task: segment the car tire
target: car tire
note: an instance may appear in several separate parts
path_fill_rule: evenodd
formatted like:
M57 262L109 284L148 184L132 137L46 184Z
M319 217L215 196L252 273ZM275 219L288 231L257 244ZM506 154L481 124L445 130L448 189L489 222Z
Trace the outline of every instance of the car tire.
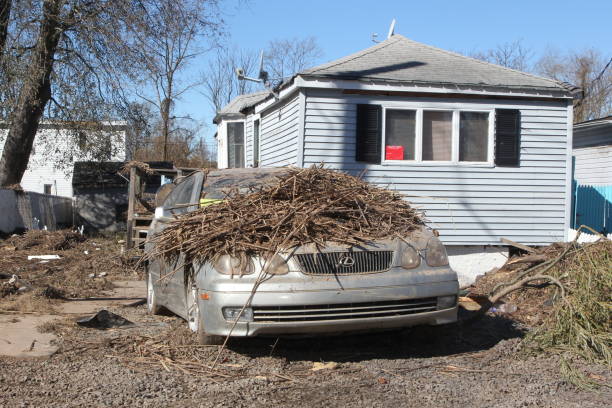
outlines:
M186 292L186 297L187 317L188 327L197 334L197 340L199 344L206 345L220 345L224 343L226 337L215 335L210 335L205 332L205 329L198 300L198 294L197 287L191 282L187 285Z
M161 314L162 308L158 303L157 296L153 282L153 278L151 273L147 271L147 310L149 314L153 315L157 315Z

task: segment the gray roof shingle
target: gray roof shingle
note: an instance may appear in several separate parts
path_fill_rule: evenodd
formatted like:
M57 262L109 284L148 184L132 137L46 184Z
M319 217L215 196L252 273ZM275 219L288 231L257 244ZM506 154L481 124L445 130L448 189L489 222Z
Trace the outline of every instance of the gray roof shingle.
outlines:
M358 80L363 79L415 84L444 85L458 85L509 89L552 90L567 92L567 87L555 81L500 66L413 41L397 34L382 42L359 52L319 66L298 73L303 77L321 77Z
M212 122L216 124L222 119L227 119L240 118L244 116L241 112L244 109L253 106L266 98L270 93L269 91L266 90L248 94L240 95L231 100L228 104L218 111Z

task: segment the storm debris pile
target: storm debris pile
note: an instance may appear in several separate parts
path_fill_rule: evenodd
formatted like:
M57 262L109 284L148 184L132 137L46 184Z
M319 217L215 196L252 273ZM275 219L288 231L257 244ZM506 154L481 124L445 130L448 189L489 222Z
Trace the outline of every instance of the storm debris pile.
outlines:
M125 279L136 275L137 271L130 263L130 257L136 253L118 254L120 247L116 240L101 237L89 239L78 233L70 230L50 231L31 230L21 235L14 235L4 240L0 240L0 270L10 273L0 273L0 310L44 311L50 306L43 301L67 298L87 297L114 288L111 279Z
M596 242L584 244L574 242L553 244L534 253L511 259L503 268L480 279L472 289L472 293L488 294L489 299L503 299L518 306L518 310L511 317L535 328L526 339L526 344L536 349L549 351L566 352L584 357L591 361L598 361L612 366L612 352L610 347L612 343L612 240L603 238Z
M31 248L35 248L39 250L60 251L67 250L73 248L79 243L83 242L87 239L82 235L76 232L69 230L61 230L52 232L43 230L29 230L22 235L18 235L10 238L8 241L18 250L26 250Z
M355 245L376 239L393 237L397 234L404 235L423 224L422 215L397 193L374 186L356 177L316 166L306 169L290 169L278 178L278 183L245 193L233 192L223 201L179 216L162 231L154 237L155 249L149 256L175 257L182 251L190 259L213 261L225 254L240 257L247 255L263 255L305 244L313 243L322 247L327 242L350 245Z

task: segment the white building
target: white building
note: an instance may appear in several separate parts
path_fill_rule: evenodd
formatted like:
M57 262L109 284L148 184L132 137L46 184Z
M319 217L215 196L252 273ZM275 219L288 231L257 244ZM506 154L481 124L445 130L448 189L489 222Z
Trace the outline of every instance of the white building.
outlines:
M126 161L126 134L127 124L123 121L107 122L101 125L90 126L88 130L74 130L65 123L48 121L40 123L28 165L21 182L22 188L26 191L69 197L73 197L72 178L75 161ZM4 141L8 131L6 124L0 124L0 155L4 146Z

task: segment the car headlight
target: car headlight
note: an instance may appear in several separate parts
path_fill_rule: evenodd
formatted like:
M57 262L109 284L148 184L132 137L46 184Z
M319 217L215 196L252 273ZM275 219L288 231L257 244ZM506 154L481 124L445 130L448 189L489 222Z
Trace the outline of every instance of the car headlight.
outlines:
M216 271L219 273L227 275L249 275L254 273L254 265L252 260L250 257L242 260L238 258L233 257L229 255L222 255L213 265Z
M444 266L448 265L448 260L446 251L444 246L440 240L435 237L431 237L427 243L425 260L429 266Z
M420 260L420 254L412 247L407 245L403 247L401 258L401 266L406 269L413 269L419 266L421 261Z
M282 257L278 255L274 255L271 259L267 259L264 263L263 267L266 268L266 273L272 275L283 275L289 273L289 268L286 261Z

